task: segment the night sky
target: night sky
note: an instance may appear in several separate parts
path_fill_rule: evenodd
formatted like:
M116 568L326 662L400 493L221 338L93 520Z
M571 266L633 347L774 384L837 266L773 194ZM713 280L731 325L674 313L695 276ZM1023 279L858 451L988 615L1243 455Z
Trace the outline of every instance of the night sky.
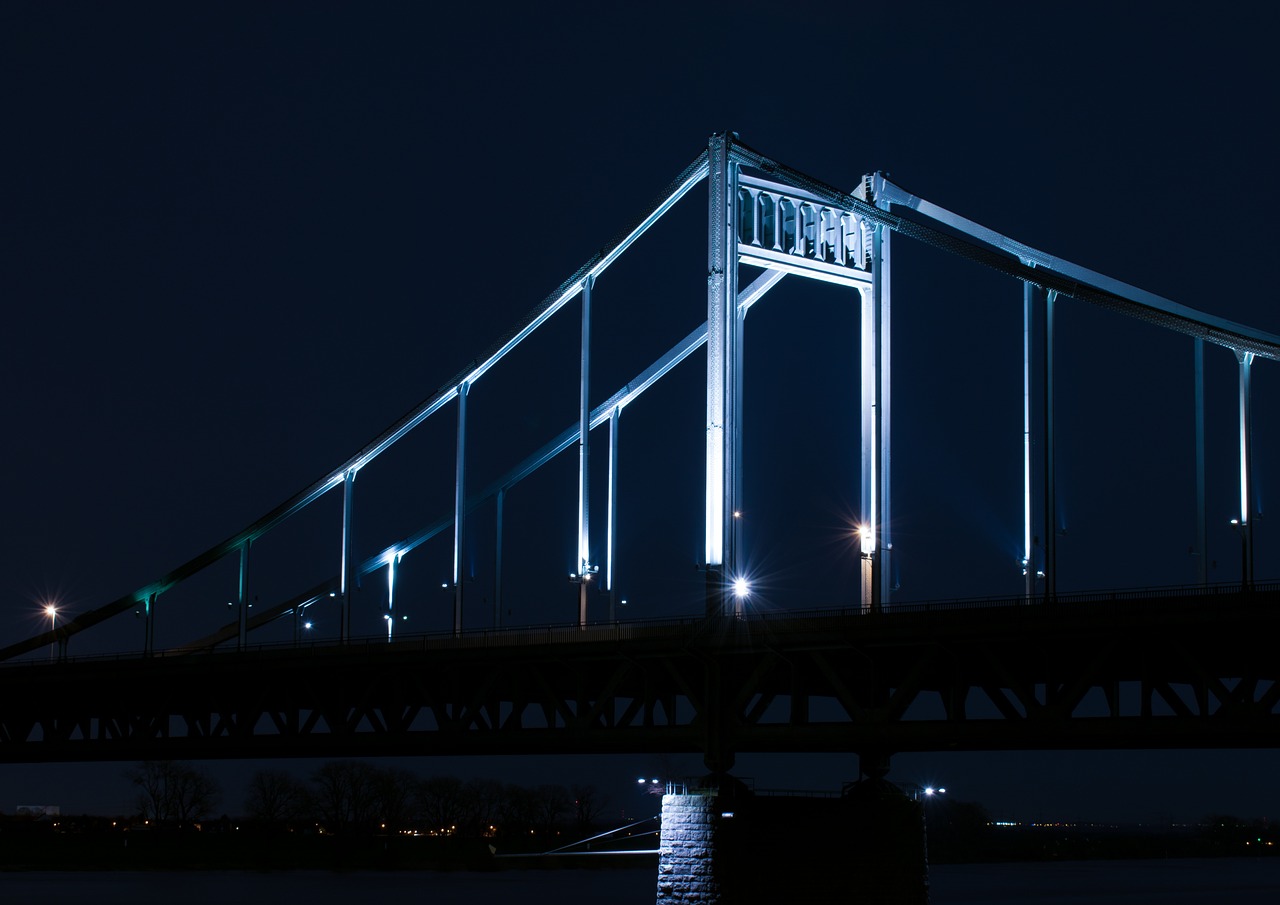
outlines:
M720 3L609 5L463 4L441 16L422 4L28 3L0 2L0 296L3 300L0 645L40 631L49 599L70 617L130 592L227 537L332 469L465 367L637 216L721 129L798 170L848 190L879 169L906 189L1035 247L1210 313L1280 334L1267 272L1276 204L1272 30L1243 12L1168 4L1156 15L1096 4L967 6ZM894 241L894 537L901 601L1018 593L1021 530L1021 285L900 238ZM1059 591L1194 582L1192 341L1067 299L1058 304ZM857 307L849 291L788 277L747 318L744 512L758 608L847 605L856 594L847 528L857 510ZM901 755L893 779L939 783L1008 817L1139 819L1280 815L1270 752ZM697 613L701 605L704 355L698 352L621 417L619 585L629 619ZM705 189L697 189L600 280L593 301L593 405L604 399L705 319ZM484 485L576 419L578 306L574 302L472 390L471 486ZM573 620L577 469L567 453L509 495L503 619L513 625ZM355 543L362 559L448 512L453 502L453 406L360 474ZM1207 348L1210 580L1238 580L1235 360L1227 350ZM335 492L254 551L263 607L337 572L341 499ZM586 775L626 807L636 774L699 771L699 758L640 757L403 762L415 770L564 783ZM0 812L37 801L76 811L127 811L131 800L120 765L0 766ZM161 600L156 644L179 644L229 621L236 563L227 561ZM1255 367L1258 579L1280 576L1280 535L1265 520L1280 437L1277 368ZM451 530L405 559L401 602L410 632L448 628ZM765 787L834 786L857 775L856 757L741 757L736 771ZM492 622L492 506L468 522L467 626ZM72 654L138 649L143 625L127 614L73 643ZM362 586L352 631L378 632L381 572ZM602 537L606 434L593 432L593 532ZM234 814L253 762L216 766ZM316 610L316 633L334 630L336 613Z

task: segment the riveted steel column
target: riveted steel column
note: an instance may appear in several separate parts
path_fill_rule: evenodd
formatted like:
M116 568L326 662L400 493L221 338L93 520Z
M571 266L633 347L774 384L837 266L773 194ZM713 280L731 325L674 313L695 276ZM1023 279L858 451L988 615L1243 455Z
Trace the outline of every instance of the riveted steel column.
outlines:
M705 562L707 570L707 614L725 613L728 585L740 578L736 537L731 515L737 509L737 463L734 459L737 383L740 361L738 342L736 271L736 206L738 164L732 159L730 136L718 133L709 139L708 271L707 411L705 513Z
M1056 540L1057 534L1054 450L1054 393L1053 389L1054 357L1053 327L1054 321L1054 305L1057 295L1057 291L1051 290L1046 294L1044 322L1044 423L1045 499L1044 534L1045 558L1045 598L1052 600L1056 595Z
M875 602L878 607L888 605L894 585L891 562L892 553L890 471L890 400L891 376L890 312L891 304L890 279L891 271L890 260L891 230L881 225L875 232L875 256L873 268L873 289L876 299L876 338L877 348L876 375L876 418L875 429L878 439L874 469L877 476L875 505L876 513L871 524L876 534L877 543L875 565L878 576Z
M465 467L466 413L469 384L465 381L458 386L457 398L458 402L458 415L456 445L455 503L453 561L454 614L453 625L454 635L460 634L462 629L463 587L464 582L463 569L463 550L465 503Z
M502 625L502 614L503 520L506 488L502 488L496 493L495 558L494 603L493 623L496 628Z
M731 308L733 320L732 365L731 379L732 387L732 424L730 452L732 491L727 500L729 540L728 549L732 551L732 569L726 573L734 578L747 579L746 566L740 558L745 547L744 539L745 519L742 512L744 463L743 452L744 420L744 333L746 309L736 303L736 284L735 280L734 303ZM747 596L734 587L732 596L734 616L743 616ZM736 246L734 256L736 271ZM736 219L734 225L736 237Z
M247 638L247 610L249 606L249 569L251 540L245 540L240 549L238 616L238 631L237 650L245 649Z
M1023 283L1023 313L1024 317L1023 340L1023 411L1024 431L1023 442L1024 490L1023 510L1024 518L1024 554L1022 562L1025 587L1025 599L1028 603L1033 599L1036 568L1033 545L1033 522L1032 499L1033 490L1032 453L1032 410L1031 406L1033 349L1032 332L1036 287L1027 281Z
M341 564L340 571L340 613L339 628L340 642L346 644L350 638L351 587L352 567L352 531L353 489L357 471L353 468L347 471L344 477L344 483Z
M609 622L616 622L616 591L614 585L614 574L616 543L617 515L616 499L617 493L618 443L618 427L621 408L615 406L610 414L609 429L609 458L607 547L606 554L606 589L609 593Z
M874 560L876 547L875 524L875 490L876 486L875 457L877 442L875 427L876 361L875 322L875 292L861 289L860 325L860 512L857 530L860 555L859 605L865 612L877 608Z
M1194 340L1194 382L1196 497L1195 548L1197 582L1202 586L1208 586L1207 528L1206 515L1206 466L1205 443L1204 380L1204 340L1196 336Z
M1253 582L1254 554L1253 549L1253 523L1254 505L1251 475L1252 457L1252 417L1250 372L1255 353L1236 351L1239 365L1240 474L1240 513L1239 524L1242 540L1242 584L1246 587L1251 587Z
M576 571L578 578L578 619L580 627L585 628L587 624L588 592L592 566L590 554L589 517L589 449L590 413L589 394L590 357L590 313L593 278L589 276L584 280L581 296L581 318L579 415L578 546L578 561Z
M402 554L396 553L389 556L387 560L388 576L387 610L385 614L385 620L387 624L387 641L391 642L393 634L395 615L394 607L395 601L396 568Z

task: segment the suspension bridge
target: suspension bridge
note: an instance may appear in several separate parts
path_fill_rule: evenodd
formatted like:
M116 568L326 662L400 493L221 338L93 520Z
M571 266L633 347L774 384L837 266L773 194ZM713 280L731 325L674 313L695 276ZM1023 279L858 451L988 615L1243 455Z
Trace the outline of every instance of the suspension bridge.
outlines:
M232 536L126 596L52 625L0 649L0 761L390 754L671 751L702 752L710 770L728 772L738 751L844 751L877 757L912 750L1142 747L1270 747L1278 744L1280 677L1266 642L1275 628L1279 585L1256 579L1253 367L1280 356L1280 337L1184 306L1031 247L908 192L881 173L867 175L849 192L814 179L722 133L674 179L655 205L571 275L521 322L424 401L327 474ZM913 476L893 471L892 427L892 245L902 241L924 244L1022 284L1021 573L1016 594L926 603L896 599L894 488ZM1195 581L1139 590L1083 593L1059 589L1054 309L1068 298L1188 339L1193 368ZM815 280L847 293L857 310L855 411L832 414L857 424L857 508L833 573L852 577L837 605L783 610L757 607L744 472L744 354L746 317L782 281ZM661 620L626 619L617 588L620 414L690 361L706 363L699 517L703 525L698 612ZM601 389L592 317L601 280L647 231L705 187L706 245L705 319L619 385ZM578 313L576 418L482 482L474 480L470 402L540 329ZM571 560L558 572L575 597L577 618L538 625L509 620L503 574L507 495L542 468L576 457L577 524ZM452 427L451 507L422 514L419 528L369 552L355 540L362 475L426 424ZM1239 576L1211 583L1208 574L1204 363L1207 346L1232 355L1236 374ZM318 583L300 569L279 599L262 601L260 575L285 571L270 559L272 537L337 496L341 514L308 561L329 563ZM404 600L424 591L408 578L414 557L450 539L451 572L434 597L450 610L451 628L426 634L406 631ZM192 587L234 618L172 644L157 642L156 619L184 620L168 603ZM76 656L80 644L120 618L141 626L138 646L109 656ZM482 596L472 577L480 515L492 530L483 555L493 568ZM206 577L231 571L233 586L208 592ZM319 612L336 630L321 639L309 628Z

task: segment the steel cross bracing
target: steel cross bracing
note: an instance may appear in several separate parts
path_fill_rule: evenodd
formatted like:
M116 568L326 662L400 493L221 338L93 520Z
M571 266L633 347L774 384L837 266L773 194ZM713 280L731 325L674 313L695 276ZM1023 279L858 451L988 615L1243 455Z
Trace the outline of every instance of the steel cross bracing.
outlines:
M1174 747L1274 747L1280 744L1280 666L1271 641L1280 625L1280 585L1253 589L1080 596L1028 607L1020 598L874 614L853 610L751 616L740 620L558 627L337 646L264 649L141 659L72 661L52 671L37 664L11 664L2 674L29 690L0 709L0 761L309 756L702 751L711 769L728 770L738 751L887 751Z
M579 534L573 576L584 583L596 578L602 560L606 588L613 584L617 418L627 405L694 351L707 344L706 550L709 611L718 614L742 609L734 591L742 555L740 529L734 517L741 504L741 342L746 313L787 274L837 283L857 292L861 313L861 608L874 611L889 600L890 509L890 235L895 232L953 252L1023 280L1025 291L1024 444L1027 599L1035 593L1036 568L1031 558L1031 321L1041 307L1044 339L1045 522L1053 522L1052 401L1052 308L1059 295L1081 299L1195 337L1198 358L1204 341L1230 348L1238 360L1240 379L1240 478L1244 584L1252 583L1251 367L1256 358L1280 359L1280 337L1198 312L1023 245L900 189L878 173L865 177L854 192L844 192L772 160L723 132L673 181L654 206L542 301L523 322L342 465L233 536L134 593L0 651L0 661L55 643L63 654L70 637L135 606L145 618L144 653L152 654L155 613L163 592L233 552L240 558L237 620L214 634L183 646L187 651L232 640L243 649L249 631L283 615L299 620L309 605L335 598L341 608L341 642L349 642L352 577L387 569L387 615L396 600L396 566L421 543L452 526L454 537L454 629L460 634L464 602L458 566L463 557L463 522L476 507L495 500L500 527L505 493L568 446L579 445ZM591 290L612 263L704 178L708 181L708 320L603 403L589 408ZM582 347L578 421L492 484L475 492L466 482L466 400L487 372L566 304L582 296ZM354 562L349 530L361 470L430 416L456 401L457 437L454 510L361 563ZM336 577L251 617L247 612L252 593L251 548L255 540L340 485L345 493ZM606 543L603 552L590 533L587 462L588 432L609 423L610 465ZM1053 531L1047 531L1044 596L1053 597ZM740 265L765 269L748 287L737 288ZM500 614L501 574L495 580L495 626ZM1203 425L1202 390L1197 386L1197 425ZM579 626L586 628L586 613L579 607Z

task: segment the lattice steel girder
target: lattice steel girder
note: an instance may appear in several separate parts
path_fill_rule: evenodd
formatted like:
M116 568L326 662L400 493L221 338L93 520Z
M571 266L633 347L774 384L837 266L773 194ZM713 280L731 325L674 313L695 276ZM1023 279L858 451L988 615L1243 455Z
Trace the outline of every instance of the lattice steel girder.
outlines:
M566 629L563 639L542 629L485 639L438 637L368 645L13 666L0 670L0 761L102 760L139 758L648 751L854 751L869 745L895 750L1154 746L1158 747L1280 746L1280 667L1271 641L1280 625L1277 588L1246 593L1111 600L869 615L842 612L737 620Z

